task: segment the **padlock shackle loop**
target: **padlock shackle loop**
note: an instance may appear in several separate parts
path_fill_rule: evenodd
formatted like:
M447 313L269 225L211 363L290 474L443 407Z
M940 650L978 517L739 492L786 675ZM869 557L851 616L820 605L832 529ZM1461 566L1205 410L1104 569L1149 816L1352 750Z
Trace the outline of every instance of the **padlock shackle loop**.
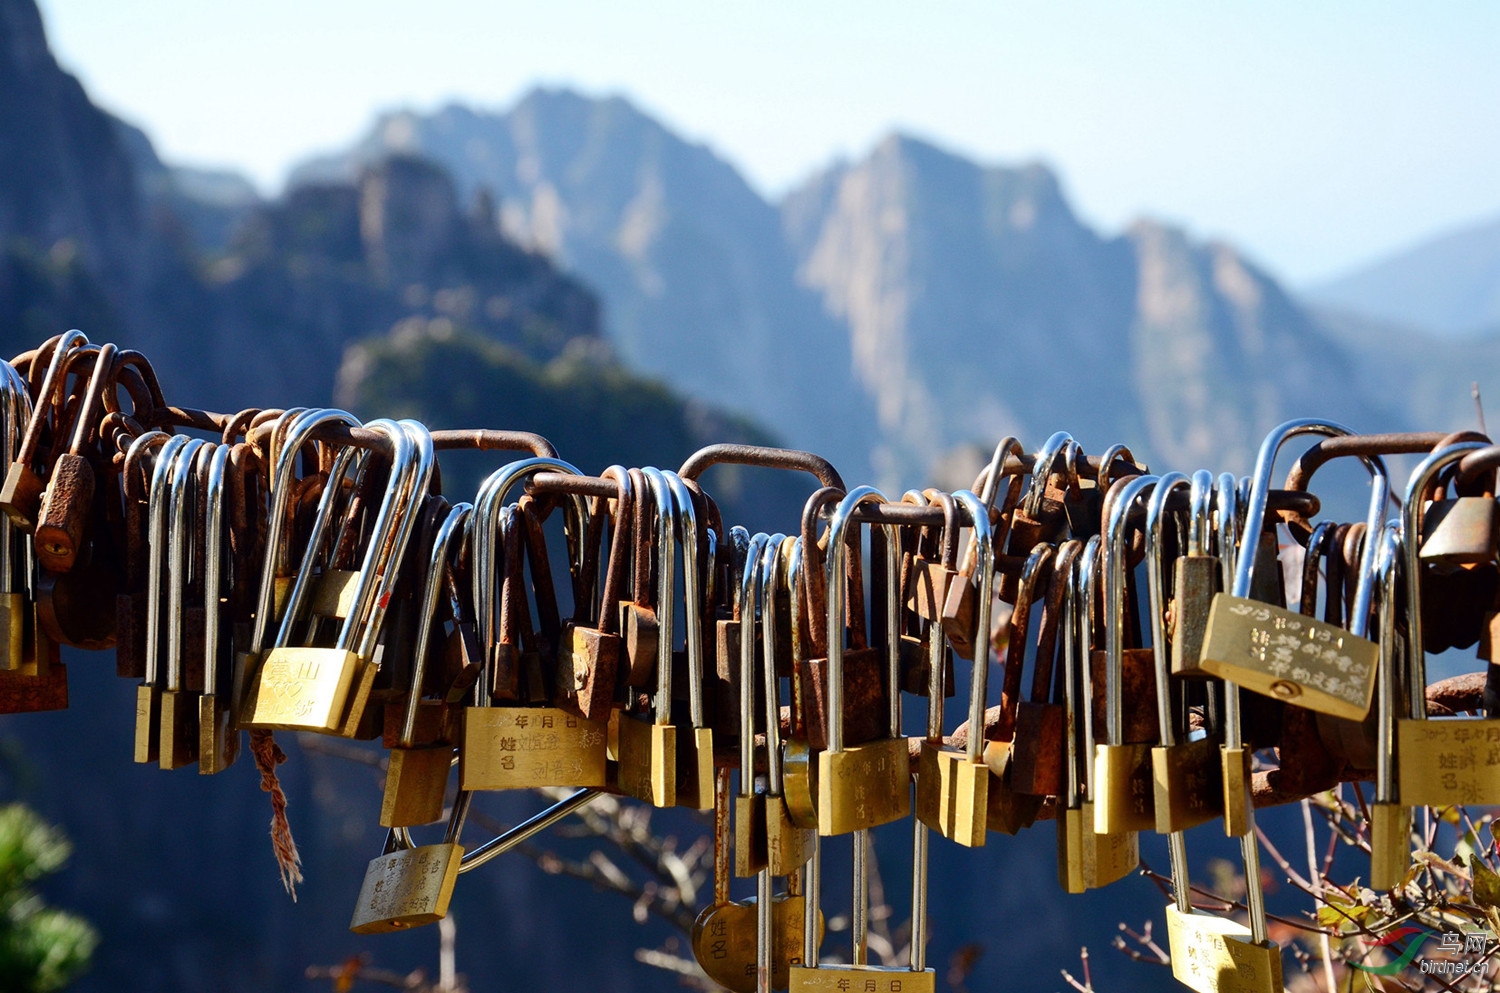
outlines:
M1033 456L1030 487L1021 504L1022 512L1034 518L1039 511L1046 491L1046 485L1054 471L1058 458L1065 455L1067 448L1075 442L1072 436L1066 431L1057 431L1048 438Z
M0 372L0 389L3 393L3 430L0 434L0 464L7 466L16 461L23 435L32 414L32 404L25 380L9 362L3 362L4 368ZM0 513L0 592L8 593L14 591L14 565L17 558L14 547L17 530L9 515Z
M662 470L661 474L670 491L675 508L675 518L679 527L683 566L685 642L688 674L690 722L693 729L702 729L705 725L703 672L702 619L702 601L699 566L698 520L692 493L679 475L671 470ZM669 589L665 595L674 595Z
M204 591L205 620L204 625L204 695L218 695L218 667L222 572L224 532L225 477L232 447L232 443L222 443L215 448L209 464L206 485L206 500L207 512L205 524Z
M371 658L395 586L406 547L415 528L421 503L426 497L436 461L430 435L425 426L414 419L404 419L398 422L376 421L369 425L372 429L404 434L411 450L396 491L388 486L387 497L396 501L389 506L389 512L396 516L388 539L382 539L382 526L387 520L387 501L383 501L374 526L371 547L366 559L380 547L382 553L375 560L376 579L370 593L362 598L356 588L355 603L361 626L350 629L360 632L356 653L362 658ZM394 451L401 452L401 441L393 436ZM393 480L397 464L393 461L392 474ZM368 573L362 569L361 580ZM354 619L352 614L345 627Z
M280 648L288 646L296 629L298 615L314 580L313 569L316 557L323 544L334 509L343 488L343 483L352 464L365 460L366 456L362 450L350 447L339 450L328 473L314 517L314 522L303 557L284 603L282 617L271 647ZM258 653L265 646L259 641L252 641L252 652ZM289 474L281 476L289 488L293 479Z
M1245 541L1257 541L1264 525L1274 463L1280 447L1291 438L1306 434L1318 434L1335 437L1353 435L1351 430L1335 422L1313 418L1289 420L1270 432L1263 441L1258 453L1246 507ZM1375 570L1376 542L1366 543L1360 566L1360 574L1348 629L1354 636L1364 638L1368 625L1373 593L1373 575ZM1372 475L1371 494L1365 524L1369 535L1377 534L1384 519L1390 491L1389 478L1382 459L1373 455L1358 455ZM1250 598L1257 555L1243 553L1238 560L1231 595L1238 598Z
M1211 470L1199 469L1192 474L1190 488L1189 529L1187 555L1208 555L1213 533L1212 506L1215 480Z
M399 746L405 748L412 747L415 738L416 722L426 674L430 638L438 602L443 593L445 571L456 540L460 545L467 540L473 505L464 501L450 506L437 532L429 555L420 603L420 614L411 669L411 689L406 700Z
M1423 720L1427 718L1425 694L1426 680L1426 665L1421 612L1421 572L1420 549L1424 509L1422 496L1430 484L1444 468L1490 446L1477 442L1460 442L1430 454L1413 469L1407 485L1402 511L1402 528L1405 576L1407 584L1407 629L1409 692L1412 719ZM1367 550L1377 543L1367 542Z
M657 650L657 690L653 700L653 721L658 727L671 724L671 709L674 638L676 544L675 535L678 523L673 495L663 473L655 467L643 467L655 506L658 562L657 589L657 615L658 627Z
M53 401L53 396L59 385L57 380L64 367L67 356L71 349L89 345L88 339L79 330L70 330L54 338L55 344L31 415L28 419L22 438L20 449L14 461L23 461L29 465L34 459L36 448L40 440L41 427L47 416L47 411Z
M979 595L975 610L976 618L968 727L972 729L983 728L992 645L991 629L993 604L994 560L995 553L992 528L984 500L969 490L957 490L952 495L953 500L968 513L973 531L973 546L976 555L975 566L979 580ZM970 762L982 762L984 742L982 734L971 731L966 748L966 756ZM960 577L958 581L967 582L968 578Z
M494 588L496 568L496 538L499 528L499 514L510 489L530 475L544 471L554 471L575 475L583 475L577 468L566 462L550 456L536 456L510 462L490 474L479 487L474 503L469 530L471 574L471 584L476 613L476 630L479 642L486 650L497 641Z
M600 795L602 791L595 788L583 788L554 803L537 814L464 854L458 871L462 873L470 871L505 853L583 807Z
M320 425L336 422L352 425L361 423L350 413L332 408L307 409L295 408L283 413L272 430L271 441L275 457L271 462L271 497L265 546L266 551L256 606L250 651L257 654L262 650L274 609L274 588L282 535L289 525L288 515L295 461L301 448Z
M765 626L771 633L762 672L767 750L767 781L771 795L782 796L784 782L781 751L782 743L780 731L780 682L775 651L778 590L784 586L788 591L790 610L794 612L799 605L794 568L800 566L800 537L777 534L763 554L763 565L769 578L769 586L763 586ZM793 645L796 637L795 612L792 619Z
M882 492L873 486L863 485L848 492L840 501L830 521L826 535L827 549L824 561L824 580L826 589L827 675L826 705L827 709L827 752L838 753L844 750L843 710L844 706L843 677L846 599L845 580L847 553L845 537L852 520L852 512L863 503L886 503Z
M1125 543L1131 506L1158 482L1158 476L1140 474L1112 487L1110 492L1118 494L1108 508L1105 535L1101 548L1106 656L1106 744L1118 745L1123 743L1124 708L1122 697L1125 607L1126 561L1129 553Z
M1094 801L1094 757L1098 730L1094 727L1092 702L1094 695L1091 661L1094 646L1095 612L1098 605L1099 586L1102 569L1102 536L1094 535L1089 538L1078 560L1076 568L1077 580L1075 606L1075 621L1079 637L1078 652L1081 668L1078 679L1079 707L1082 711L1083 779L1083 799L1088 802Z
M210 444L202 439L191 439L179 452L172 466L169 501L170 532L167 536L168 579L167 600L168 623L167 636L167 690L180 691L182 687L182 668L184 595L191 567L188 546L191 542L189 483L197 477L196 466Z
M754 724L755 651L754 627L757 601L762 583L761 556L771 537L763 532L749 538L744 548L742 571L735 581L738 595L732 607L740 623L738 676L740 735L740 796L751 796L754 765Z
M179 453L191 440L186 436L176 435L168 438L156 455L152 473L149 502L150 514L148 525L148 606L146 630L146 652L144 685L156 686L160 676L158 661L161 649L161 619L162 607L160 599L166 565L166 534L169 510L167 495L171 478Z
M1379 552L1377 560L1377 577L1380 591L1379 620L1380 659L1377 692L1377 733L1375 799L1377 803L1396 803L1394 739L1397 700L1400 692L1396 669L1396 617L1398 610L1398 583L1403 565L1402 537L1399 527L1389 522L1379 534Z
M841 476L829 461L810 452L773 447L741 444L722 443L707 446L690 455L677 470L677 475L686 480L696 481L703 472L714 465L726 464L804 472L814 476L823 487L831 487L842 490L846 488Z
M1145 558L1149 596L1151 637L1156 686L1156 698L1161 746L1168 748L1177 745L1177 737L1172 718L1170 664L1165 618L1162 527L1167 514L1166 505L1172 493L1178 489L1189 488L1196 494L1197 488L1186 474L1174 471L1163 474L1158 480L1148 502L1145 526Z

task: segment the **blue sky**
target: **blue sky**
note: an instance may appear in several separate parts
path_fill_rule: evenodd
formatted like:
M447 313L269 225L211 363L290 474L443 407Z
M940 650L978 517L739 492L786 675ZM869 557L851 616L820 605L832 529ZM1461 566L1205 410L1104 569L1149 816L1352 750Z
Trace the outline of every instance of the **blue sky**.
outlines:
M535 83L570 84L592 93L622 93L684 135L714 147L766 194L774 196L836 156L857 156L893 128L913 133L987 162L1046 161L1059 171L1077 210L1109 231L1144 213L1185 224L1203 237L1225 237L1295 284L1333 275L1430 234L1500 214L1500 4L1469 2L1424 5L1365 2L904 3L864 2L548 2L261 0L253 4L206 0L41 0L58 57L106 107L145 127L171 161L236 167L274 191L290 163L353 139L380 108L433 106L451 99L501 109Z

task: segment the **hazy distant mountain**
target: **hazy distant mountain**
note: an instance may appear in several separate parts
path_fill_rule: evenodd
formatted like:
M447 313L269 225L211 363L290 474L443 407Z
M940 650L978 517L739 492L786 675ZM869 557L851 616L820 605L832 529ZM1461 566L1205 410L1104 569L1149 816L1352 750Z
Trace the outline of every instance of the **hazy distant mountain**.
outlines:
M841 324L824 313L815 294L798 287L776 209L758 196L733 167L702 146L685 142L620 98L592 100L567 91L535 90L506 114L488 114L453 105L430 115L398 113L383 117L365 139L349 152L310 163L295 172L288 185L353 176L361 165L393 151L427 156L448 167L466 197L486 188L499 199L505 229L549 255L600 291L606 334L625 362L700 398L750 414L785 438L794 439L834 458L850 476L863 476L873 431L869 423L870 404L853 385L848 338Z
M1492 219L1427 240L1373 264L1307 290L1303 296L1320 305L1349 311L1391 324L1408 325L1450 335L1461 335L1500 327L1500 219Z
M984 167L907 136L888 137L861 159L816 174L773 207L713 152L677 138L621 99L537 90L503 113L458 107L386 115L352 150L308 163L291 182L351 174L361 163L392 151L419 152L444 163L466 188L495 190L507 228L550 250L602 292L605 333L625 356L688 391L744 410L793 441L855 466L868 459L886 484L922 482L942 453L966 443L990 444L1010 432L1033 444L1058 427L1071 430L1094 452L1123 439L1145 457L1189 468L1203 463L1244 469L1261 435L1290 412L1314 412L1372 429L1400 427L1395 404L1359 391L1349 357L1277 283L1226 245L1197 243L1184 233L1144 220L1117 237L1093 231L1074 216L1054 175L1041 166Z

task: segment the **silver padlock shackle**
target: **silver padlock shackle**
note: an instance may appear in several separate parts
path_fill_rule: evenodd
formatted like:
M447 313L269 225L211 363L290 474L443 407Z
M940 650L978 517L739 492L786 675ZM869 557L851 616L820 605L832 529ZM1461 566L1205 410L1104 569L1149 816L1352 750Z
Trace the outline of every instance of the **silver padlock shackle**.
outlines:
M148 603L146 631L146 652L144 685L156 686L161 676L157 660L161 650L161 596L166 565L169 507L167 498L171 476L179 454L192 439L184 435L172 435L156 453L149 492L148 549Z
M1206 555L1210 553L1211 541L1214 533L1212 511L1215 481L1212 471L1200 468L1191 475L1189 525L1187 555Z
M1445 467L1461 460L1470 452L1488 446L1480 442L1460 442L1429 454L1413 469L1406 488L1401 517L1404 542L1404 572L1407 583L1406 611L1407 615L1408 675L1410 682L1410 708L1413 719L1422 720L1427 719L1426 698L1426 665L1420 602L1420 583L1422 564L1420 560L1421 530L1424 515L1423 496L1428 487ZM1366 540L1366 552L1370 551L1376 543ZM1374 527L1367 530L1367 535L1379 533Z
M762 581L761 555L771 539L766 533L757 533L744 544L742 569L734 581L738 594L734 608L738 615L740 624L738 686L740 709L740 796L749 796L753 793L754 759L755 637L754 632L756 605ZM736 544L736 558L740 550Z
M1083 754L1083 801L1094 802L1094 756L1096 741L1092 702L1094 693L1091 662L1094 646L1093 639L1102 561L1101 548L1104 541L1100 535L1089 537L1075 563L1075 583L1070 592L1074 601L1075 623L1078 635L1078 658L1081 663L1078 679L1079 694L1075 708L1082 711L1081 723Z
M1119 494L1109 507L1104 539L1101 543L1101 565L1103 576L1103 603L1106 650L1106 738L1109 745L1123 744L1124 714L1122 692L1123 670L1123 637L1127 552L1125 542L1129 512L1136 500L1157 484L1158 477L1153 475L1139 475L1130 478L1119 490Z
M351 446L340 450L335 457L316 508L313 525L303 557L285 601L282 617L271 647L279 648L289 645L296 630L298 616L313 583L313 570L337 503L342 494L343 484L351 466L365 459L369 453ZM294 479L289 473L280 476L288 488ZM253 642L251 651L258 652L265 646L259 642ZM266 561L269 567L273 555L268 546Z
M765 626L773 635L767 641L762 671L767 750L767 771L768 789L772 795L781 796L783 788L780 724L780 684L774 634L777 626L777 591L780 585L785 584L789 595L789 611L793 625L793 639L797 637L795 625L796 611L800 605L795 576L800 574L801 551L800 536L775 535L763 554L763 613Z
M458 872L462 874L477 868L517 846L586 805L603 792L596 788L584 788L564 797L520 824L514 826L475 848L465 851L461 858ZM459 791L450 814L444 838L445 843L457 843L472 801L472 791ZM388 833L385 852L417 847L407 827L394 827Z
M356 652L362 658L371 658L397 579L405 550L418 519L421 503L426 497L435 461L435 454L430 433L421 422L409 419L393 422L384 419L370 422L366 427L391 433L394 448L399 452L399 434L404 433L411 449L396 495L396 502L390 509L396 521L382 547L383 553L375 560L377 573L371 593L362 598L358 586L354 597L362 631ZM387 509L387 502L383 501L374 526L374 537L381 535ZM361 569L360 579L363 584L367 574ZM393 460L392 475L397 471ZM370 553L374 552L373 537Z
M429 555L419 607L420 612L411 671L411 689L406 701L401 733L398 743L400 747L411 747L415 736L417 716L425 678L433 619L443 590L444 573L456 541L460 546L466 541L473 508L473 504L461 502L450 506L437 532Z
M1257 542L1265 520L1275 460L1281 446L1293 437L1311 433L1331 437L1351 435L1351 430L1335 422L1313 418L1290 420L1273 429L1263 440L1258 453L1246 506L1245 542ZM1367 541L1361 556L1359 577L1348 629L1354 636L1363 638L1367 630L1373 595L1373 577L1375 570L1376 542ZM1358 458L1372 475L1371 495L1365 523L1367 535L1377 535L1383 522L1390 494L1389 479L1383 460L1378 456L1362 456ZM1240 598L1250 598L1257 556L1253 546L1238 561L1231 595Z
M1379 552L1377 560L1377 578L1380 594L1378 614L1380 657L1377 691L1377 733L1375 799L1377 803L1393 803L1397 801L1394 730L1400 687L1396 669L1396 620L1399 606L1398 587L1403 561L1402 537L1399 526L1390 521L1379 534Z
M654 467L643 467L644 472L656 509L656 520L658 572L657 616L658 630L657 655L657 690L653 700L653 722L662 727L671 723L672 678L674 641L675 586L677 513L670 487L661 471Z
M976 629L968 724L971 730L966 749L966 758L972 762L983 761L984 736L973 729L983 729L992 642L991 626L992 622L994 570L994 548L992 528L986 507L981 499L970 490L958 490L950 494L969 515L977 554L975 565L979 578L979 589L976 607ZM899 577L899 567L894 575Z
M476 612L476 630L479 642L488 656L490 646L497 642L494 588L496 577L497 536L500 512L510 488L527 477L539 472L552 471L575 475L583 475L576 467L555 457L530 457L511 462L492 472L481 484L476 495L469 532L472 593Z
M16 460L24 433L32 415L32 405L26 382L9 362L0 359L0 396L4 396L0 412L4 418L3 429L0 429L0 463L8 467ZM8 514L0 514L0 593L14 592L16 537L25 535L15 525Z
M360 421L345 411L328 408L307 410L295 408L285 412L279 417L272 435L273 446L283 424L287 425L286 436L271 467L271 496L263 566L250 648L252 653L258 653L265 645L265 639L274 610L274 590L278 553L282 535L287 526L290 497L290 482L294 475L295 461L301 449L310 439L313 432L322 425L337 422L350 427L362 426Z
M225 444L217 446L209 463L205 488L207 512L205 524L204 575L204 604L205 610L204 643L205 670L203 691L205 695L218 695L218 663L220 626L223 548L224 536L225 470L230 458L232 446Z
M1162 525L1167 515L1166 505L1172 494L1179 489L1188 488L1196 497L1198 489L1184 472L1168 472L1159 477L1148 502L1145 525L1145 562L1148 581L1151 637L1156 684L1156 697L1161 744L1164 748L1177 745L1175 726L1172 719L1170 666L1165 619L1166 606L1164 593Z
M180 451L172 467L169 502L170 533L167 544L168 564L167 571L168 587L167 672L166 689L179 692L182 687L182 668L184 595L192 574L190 547L193 533L190 516L197 499L188 499L191 484L198 479L198 467L217 445L198 439L191 439Z
M700 584L697 516L691 492L675 471L662 470L661 475L670 490L675 507L675 516L680 532L683 566L685 611L684 615L689 691L690 723L695 730L705 727L703 673L702 616L702 598Z
M1051 435L1035 454L1032 467L1030 488L1021 505L1023 512L1032 517L1039 511L1045 494L1046 485L1054 470L1057 459L1065 454L1069 446L1077 445L1069 432L1059 431Z

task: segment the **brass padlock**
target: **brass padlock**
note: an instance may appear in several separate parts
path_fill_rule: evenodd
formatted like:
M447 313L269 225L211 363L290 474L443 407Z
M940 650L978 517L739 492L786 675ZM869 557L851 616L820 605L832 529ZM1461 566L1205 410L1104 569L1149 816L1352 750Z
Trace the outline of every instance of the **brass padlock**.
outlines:
M223 589L223 551L227 535L225 526L226 470L232 448L226 444L215 448L208 469L206 501L207 514L203 563L204 583L204 689L198 700L198 762L200 774L216 774L231 766L238 757L240 734L233 726L229 695L221 689L233 677L228 671L233 658L233 646L220 636L224 606Z
M478 704L464 710L459 753L460 786L464 791L576 786L596 788L606 784L606 725L554 706L517 703L496 705L492 695L497 682L492 672L480 677ZM470 543L480 642L491 645L496 617L495 575L499 571L495 551L497 545L508 552L510 560L504 563L506 606L501 606L502 628L510 628L526 598L517 534L524 525L517 505L503 506L503 493L526 476L539 471L558 471L578 476L576 469L555 459L536 458L518 461L495 472L480 490L474 514ZM487 665L493 667L501 661L499 654L491 651Z
M861 831L907 817L911 808L911 779L907 742L901 732L898 681L899 662L893 641L889 646L885 687L889 718L887 735L870 742L846 747L844 734L845 561L850 552L846 539L854 510L865 503L884 503L884 497L875 487L863 486L851 490L838 504L828 528L828 550L824 566L827 630L827 749L818 755L818 834L828 836ZM888 598L895 600L894 584L888 585ZM890 548L896 547L895 535L891 535ZM804 542L804 557L811 551Z
M702 643L704 598L700 586L709 569L709 556L700 554L698 519L691 492L675 471L660 471L660 477L670 491L675 510L674 517L679 534L684 580L686 657L688 684L690 726L687 734L679 736L676 745L677 772L676 805L705 810L712 808L714 787L714 730L706 721L704 676L705 656ZM647 470L654 487L657 479Z
M1165 622L1164 557L1162 530L1169 498L1179 489L1191 488L1195 496L1198 490L1183 473L1171 472L1160 477L1152 493L1146 517L1146 561L1149 592L1152 647L1155 663L1160 745L1151 750L1154 780L1153 799L1156 832L1172 835L1223 815L1222 771L1220 742L1204 732L1196 739L1177 726L1178 700L1174 698L1183 685L1172 680Z
M410 686L403 710L400 736L389 755L379 824L386 827L404 827L430 823L440 818L454 752L452 743L444 738L420 744L416 741L417 721L426 681L432 627L456 542L460 547L467 537L472 504L458 503L449 508L435 536L426 569L419 607L420 617L411 665Z
M1426 701L1426 652L1424 648L1421 585L1423 565L1419 548L1408 540L1403 543L1403 569L1406 579L1407 646L1410 684L1405 717L1397 721L1396 760L1398 775L1396 800L1404 806L1500 805L1500 718L1466 719L1428 719ZM1402 535L1421 535L1424 509L1420 497L1443 468L1464 458L1470 452L1485 446L1477 442L1461 442L1432 453L1413 470L1402 509Z
M1092 694L1090 665L1092 630L1091 611L1095 598L1100 536L1090 537L1069 571L1067 596L1061 618L1064 668L1064 705L1066 714L1065 789L1057 819L1058 863L1059 883L1067 893L1078 893L1105 886L1133 873L1139 864L1138 833L1130 830L1101 835L1095 832L1094 795L1094 738L1092 708L1082 703Z
M1360 720L1369 710L1378 660L1378 647L1364 637L1369 615L1375 543L1368 541L1361 565L1360 581L1348 631L1275 605L1251 599L1258 555L1239 555L1232 592L1215 594L1202 659L1203 670L1258 693L1326 714ZM1335 436L1349 434L1347 429L1329 422L1307 419L1289 421L1273 430L1261 444L1248 500L1244 541L1260 541L1265 520L1271 475L1277 451L1285 440L1307 433ZM1388 495L1388 479L1381 459L1373 456L1363 459L1372 475L1371 497L1366 523L1367 533L1376 534L1383 521Z
M391 471L363 563L353 609L340 628L334 647L291 646L300 611L308 595L309 573L301 571L292 589L277 637L261 666L242 723L251 727L303 730L353 737L359 732L375 673L374 650L402 555L416 520L418 506L425 497L434 461L430 434L414 421L397 422L381 419L364 426L387 436L392 448ZM338 487L330 473L309 547L317 547ZM271 526L273 537L286 507L286 490L283 486L276 497ZM278 476L288 477L298 445L288 444ZM262 576L261 607L267 607L273 575L268 569Z
M179 456L190 442L186 436L178 435L168 439L156 453L149 494L149 521L148 608L146 628L146 669L144 679L137 689L133 756L136 763L158 762L160 755L161 701L162 692L161 677L165 675L160 664L163 644L161 629L166 581L167 534L169 522L169 482Z
M916 786L916 811L918 820L941 836L967 847L981 847L986 840L991 791L996 788L987 761L987 751L983 733L991 645L988 636L974 646L968 714L970 732L964 753L942 745L944 689L931 680L943 678L941 659L935 652L929 663L927 734L919 753ZM977 568L980 582L977 611L977 631L988 632L993 601L994 548L987 510L975 494L962 490L952 495L969 515L974 530Z
M37 359L51 348L47 369L26 425L20 448L13 455L0 491L0 508L16 526L27 532L33 531L45 484L35 467L38 448L44 428L52 416L52 412L65 385L64 370L73 352L90 344L81 332L71 330L50 340L38 350Z
M1376 795L1370 809L1371 889L1388 890L1402 885L1410 867L1411 815L1398 790L1396 748L1396 715L1402 711L1399 703L1404 695L1397 673L1397 649L1398 579L1404 548L1400 531L1392 526L1381 531L1377 570L1380 595L1378 640L1381 651L1376 704L1377 716Z
M75 417L68 448L55 459L40 501L34 532L35 549L39 565L52 573L64 573L70 571L83 544L94 498L95 476L85 452L102 415L106 387L113 388L117 348L112 344L105 344L92 357L93 369Z
M169 770L187 766L197 761L199 741L199 706L194 694L185 690L183 684L183 619L185 611L185 595L193 565L191 558L192 535L195 530L189 513L196 504L196 495L189 486L198 478L197 468L216 446L194 438L182 447L173 465L169 488L167 550L168 559L164 579L167 585L166 684L160 695L160 704L158 761L161 768Z
M1106 497L1108 516L1099 560L1103 579L1103 626L1105 634L1105 743L1095 745L1095 833L1110 835L1127 831L1152 829L1155 825L1153 776L1149 742L1129 742L1125 736L1124 657L1125 596L1128 516L1132 505L1158 483L1155 476L1141 474L1119 484Z
M470 801L469 793L460 792L454 803L443 842L437 844L414 847L400 845L404 835L401 828L389 829L383 855L369 862L349 928L356 934L392 933L435 922L445 918L457 878L463 867L464 848L459 839Z
M644 494L649 492L655 507L659 599L655 613L657 632L656 691L652 699L652 714L649 722L621 713L618 722L618 788L626 795L659 807L675 806L677 802L679 734L672 720L672 663L676 550L673 497L664 477L657 469L644 469L646 481L639 504L645 504Z

